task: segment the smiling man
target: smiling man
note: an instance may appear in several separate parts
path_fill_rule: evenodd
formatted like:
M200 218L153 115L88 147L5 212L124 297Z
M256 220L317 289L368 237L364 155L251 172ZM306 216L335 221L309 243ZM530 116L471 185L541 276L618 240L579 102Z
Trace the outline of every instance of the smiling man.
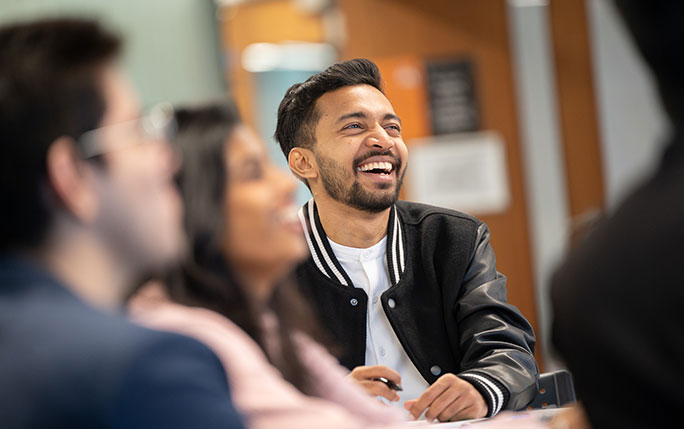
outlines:
M533 398L538 371L533 354L535 333L517 309L506 302L505 277L497 272L486 225L473 217L455 211L397 200L407 166L408 152L402 136L400 119L382 90L380 73L372 61L358 59L339 63L288 90L279 107L276 138L288 160L291 171L310 188L313 197L299 212L312 257L297 271L302 291L310 298L322 320L344 352L341 362L351 370L350 376L372 394L403 405L413 416L444 421L492 416L503 409L521 409ZM398 395L395 385L402 385L403 391Z

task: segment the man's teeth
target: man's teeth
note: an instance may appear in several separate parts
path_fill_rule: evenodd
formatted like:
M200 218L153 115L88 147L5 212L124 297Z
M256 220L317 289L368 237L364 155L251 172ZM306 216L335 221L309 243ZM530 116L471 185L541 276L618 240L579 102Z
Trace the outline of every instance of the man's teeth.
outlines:
M393 167L391 163L387 162L375 162L371 163L364 164L358 167L357 170L363 172L374 170L383 170L385 174L391 172Z

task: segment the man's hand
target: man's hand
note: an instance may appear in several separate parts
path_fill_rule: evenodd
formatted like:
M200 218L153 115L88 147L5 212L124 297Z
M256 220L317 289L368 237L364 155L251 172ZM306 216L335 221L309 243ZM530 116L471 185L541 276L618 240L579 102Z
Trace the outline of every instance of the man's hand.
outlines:
M393 382L397 385L401 385L401 377L397 372L383 365L375 366L361 366L354 368L348 376L351 379L361 386L366 392L373 396L381 396L391 401L398 401L399 399L397 392L391 389L383 382L371 379L383 377Z
M453 374L445 374L429 387L419 398L406 401L404 406L416 420L427 409L426 418L429 422L437 419L442 422L485 417L488 411L488 406L478 391L469 383Z

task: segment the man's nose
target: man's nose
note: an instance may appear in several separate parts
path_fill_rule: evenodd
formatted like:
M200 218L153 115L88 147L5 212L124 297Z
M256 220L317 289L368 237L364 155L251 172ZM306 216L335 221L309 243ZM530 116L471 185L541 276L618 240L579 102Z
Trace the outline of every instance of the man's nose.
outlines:
M379 126L378 129L368 136L365 143L369 146L377 149L386 150L394 146L394 140L390 137L385 129Z

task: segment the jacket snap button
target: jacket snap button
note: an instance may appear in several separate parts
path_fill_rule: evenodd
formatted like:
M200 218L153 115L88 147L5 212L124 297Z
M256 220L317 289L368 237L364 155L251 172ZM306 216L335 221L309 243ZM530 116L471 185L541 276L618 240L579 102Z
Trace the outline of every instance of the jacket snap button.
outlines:
M396 307L396 302L391 298L389 299L388 300L388 306L393 309L394 308Z
M435 365L430 368L431 373L436 376L440 374L441 374L441 369L439 366Z
M350 300L350 304L353 306L357 306L358 302L359 301L355 298L353 298Z

